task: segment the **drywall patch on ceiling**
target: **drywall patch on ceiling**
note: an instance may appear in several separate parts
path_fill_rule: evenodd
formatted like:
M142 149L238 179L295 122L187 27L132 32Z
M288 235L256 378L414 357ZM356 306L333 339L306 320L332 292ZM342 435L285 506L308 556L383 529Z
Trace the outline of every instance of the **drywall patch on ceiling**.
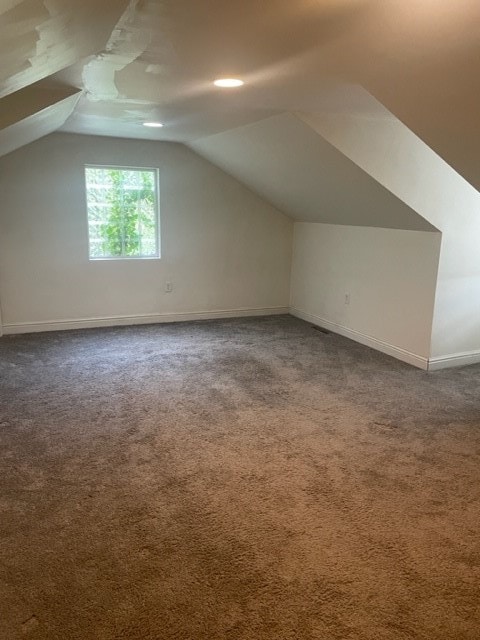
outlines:
M130 0L130 3L116 26L106 46L105 51L98 55L85 66L83 73L83 78L87 99L94 101L101 101L114 100L121 97L116 84L116 74L133 62L143 54L150 44L151 32L146 29L132 28L136 18L137 7L141 4L141 0Z
M363 86L413 131L479 188L480 124L478 113L480 42L478 35L480 4L479 0L403 0L269 0L244 0L235 2L222 0L143 0L135 6L135 19L127 24L124 35L142 49L144 44L134 41L138 30L149 38L149 45L138 58L118 71L113 67L97 81L93 71L89 89L92 96L113 95L114 99L101 102L81 100L79 119L73 124L79 133L101 133L109 135L130 125L130 113L114 107L121 100L148 101L145 117L149 108L158 110L162 122L167 122L164 110L181 114L182 128L165 127L163 132L180 140L202 137L237 126L240 121L253 121L253 110L317 112L323 110L322 99L330 84L347 82ZM72 17L82 28L77 40L98 43L99 38L91 38L105 7L114 3L118 9L102 40L77 59L77 66L63 69L59 81L80 87L86 56L102 51L127 5L127 0L62 0L67 4L76 3ZM240 76L246 83L242 91L226 95L212 89L211 81L215 76ZM347 92L338 99L332 98L330 109L348 110L350 101L358 99L355 92ZM234 117L216 117L221 108L231 111ZM128 130L128 135L142 137L143 132L138 128ZM97 104L110 105L102 117L97 110ZM100 85L108 76L110 88L105 91ZM108 56L105 50L103 59L107 65Z
M163 66L159 64L148 64L146 68L146 73L150 73L155 75L159 75L161 74L163 70Z
M126 6L127 0L60 0L22 0L24 2L0 4L0 98L52 75L103 49L113 29Z
M51 15L44 3L39 0L34 0L27 3L9 3L10 8L0 14L0 53L1 57L0 68L0 98L19 88L19 77L23 74L30 74L37 51L38 44L42 31L42 26L48 23Z
M70 0L29 0L18 4L0 18L1 62L0 66L2 83L0 97L4 96L44 77L73 62L76 57L72 42L75 37L75 21L71 19L74 6Z
M209 110L207 123L205 119L205 112L200 108L192 114L191 105L168 104L160 107L148 100L142 101L125 98L112 101L90 101L83 95L74 112L62 128L64 132L127 138L184 142L195 140L208 134L212 134L260 120L278 112L264 109L252 109L248 110L228 108L223 104ZM142 126L144 121L160 121L166 125L160 129L153 129Z

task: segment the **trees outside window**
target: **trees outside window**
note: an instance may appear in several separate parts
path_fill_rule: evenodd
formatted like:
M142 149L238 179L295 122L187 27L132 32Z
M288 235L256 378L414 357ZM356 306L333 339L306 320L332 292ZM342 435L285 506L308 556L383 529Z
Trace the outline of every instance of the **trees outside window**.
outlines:
M157 169L137 169L110 167L89 166L85 167L89 241L89 259L148 258L159 257L159 247Z

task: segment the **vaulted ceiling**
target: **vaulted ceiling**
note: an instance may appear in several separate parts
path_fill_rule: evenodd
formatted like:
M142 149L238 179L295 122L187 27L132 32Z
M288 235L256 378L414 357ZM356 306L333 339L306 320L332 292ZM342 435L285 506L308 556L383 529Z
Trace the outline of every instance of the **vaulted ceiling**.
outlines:
M233 129L288 111L319 112L351 111L371 118L382 117L363 96L367 90L475 186L480 189L480 6L478 0L315 0L228 0L53 0L0 0L0 114L8 109L10 123L32 117L24 102L36 103L33 92L57 91L58 102L69 105L50 126L72 132L189 142ZM241 77L246 83L241 89L219 90L211 82L218 76ZM155 132L142 126L144 120L161 120L165 126ZM83 92L78 102L71 98L77 88ZM5 130L0 130L0 153ZM14 92L18 99L5 102ZM49 131L38 128L39 136ZM30 94L21 92L31 86Z

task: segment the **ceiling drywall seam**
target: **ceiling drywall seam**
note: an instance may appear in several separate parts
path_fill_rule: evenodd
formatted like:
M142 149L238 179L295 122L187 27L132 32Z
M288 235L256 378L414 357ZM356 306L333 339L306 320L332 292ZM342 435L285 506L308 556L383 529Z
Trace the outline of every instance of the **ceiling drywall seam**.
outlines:
M152 31L145 29L133 29L132 26L135 20L137 8L141 0L130 0L129 4L116 26L103 52L97 55L85 67L82 75L87 99L94 101L109 100L114 100L121 97L115 82L117 73L133 62L144 53L150 43Z

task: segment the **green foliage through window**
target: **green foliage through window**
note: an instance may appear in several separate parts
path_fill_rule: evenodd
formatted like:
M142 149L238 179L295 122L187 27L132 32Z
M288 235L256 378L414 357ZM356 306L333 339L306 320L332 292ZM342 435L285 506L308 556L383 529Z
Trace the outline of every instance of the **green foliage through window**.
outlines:
M148 169L129 169L98 167L86 167L87 208L88 212L89 250L90 258L116 258L155 257L159 255L158 246L156 175L156 170Z

